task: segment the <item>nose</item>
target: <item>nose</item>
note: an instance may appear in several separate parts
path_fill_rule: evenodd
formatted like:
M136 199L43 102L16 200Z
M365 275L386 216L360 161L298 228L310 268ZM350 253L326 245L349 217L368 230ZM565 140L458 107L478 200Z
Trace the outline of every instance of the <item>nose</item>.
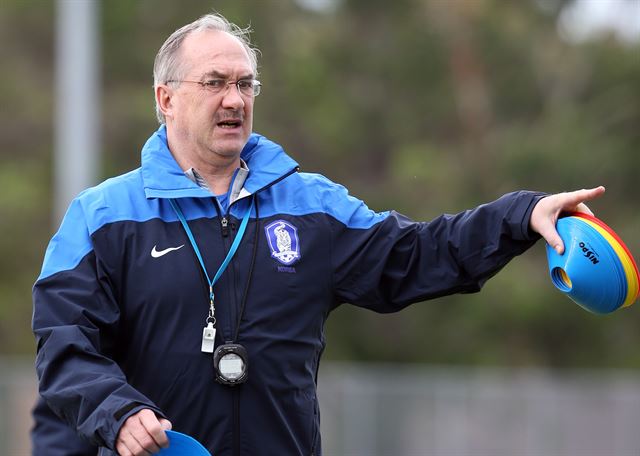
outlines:
M236 84L229 83L227 88L222 98L222 107L232 109L236 109L243 108L245 104L243 97L242 97Z

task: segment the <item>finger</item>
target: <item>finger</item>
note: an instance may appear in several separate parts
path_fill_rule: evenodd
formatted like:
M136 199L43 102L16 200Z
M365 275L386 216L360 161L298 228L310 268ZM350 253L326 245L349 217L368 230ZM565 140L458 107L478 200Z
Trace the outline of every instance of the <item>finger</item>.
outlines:
M163 418L162 417L159 421L163 431L170 430L172 429L172 423L169 421ZM166 448L169 446L169 441L167 437L167 441L166 444L161 444L163 443L159 442L158 443L161 447ZM166 438L166 433L163 432L165 436Z
M586 201L590 201L602 195L605 191L605 186L600 186L595 188L589 189L584 189L571 192L564 194L563 209L569 210L572 209L576 209L578 205Z
M128 442L128 446L134 456L146 456L158 452L161 448L152 448L156 445L152 443L153 441L150 436L146 435L142 435L137 433L130 433L131 438Z
M133 433L128 430L124 430L121 434L120 442L122 450L120 448L118 451L120 455L142 456L146 456L152 454L152 453L143 448L138 439Z
M125 443L124 443L120 440L117 441L116 448L117 454L120 456L132 456L133 453L129 450Z
M153 411L145 409L139 414L140 422L145 432L141 434L142 442L139 438L138 440L144 448L152 452L157 452L161 449L159 448L168 446L168 439L164 431L164 429L160 421Z
M132 434L132 430L139 426L138 417L135 415L131 415L124 423L118 434L116 449L119 456L135 456L142 449L137 441Z
M590 210L586 204L582 203L579 203L575 210L577 212L584 213L589 215L594 216L594 213Z
M148 409L144 409L126 419L125 424L120 432L123 441L134 455L144 455L154 453L159 451L160 447L156 444L147 427L149 424L149 414L156 421L158 428L160 426L155 417L155 413Z

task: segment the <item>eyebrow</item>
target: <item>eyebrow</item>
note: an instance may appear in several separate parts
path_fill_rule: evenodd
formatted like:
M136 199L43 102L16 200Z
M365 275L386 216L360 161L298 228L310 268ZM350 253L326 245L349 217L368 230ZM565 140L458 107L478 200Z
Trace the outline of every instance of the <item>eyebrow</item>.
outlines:
M203 79L216 78L223 79L227 79L229 78L228 74L226 74L216 70L212 70L202 75ZM252 73L247 73L244 75L239 77L238 80L253 79L255 79L255 75Z

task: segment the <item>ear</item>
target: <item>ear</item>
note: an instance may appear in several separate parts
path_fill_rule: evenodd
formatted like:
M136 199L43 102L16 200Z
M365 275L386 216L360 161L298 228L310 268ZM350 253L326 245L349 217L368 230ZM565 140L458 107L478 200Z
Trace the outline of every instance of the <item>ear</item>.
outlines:
M162 84L155 87L155 94L156 102L160 110L164 115L166 117L172 117L172 102L173 90L166 85Z

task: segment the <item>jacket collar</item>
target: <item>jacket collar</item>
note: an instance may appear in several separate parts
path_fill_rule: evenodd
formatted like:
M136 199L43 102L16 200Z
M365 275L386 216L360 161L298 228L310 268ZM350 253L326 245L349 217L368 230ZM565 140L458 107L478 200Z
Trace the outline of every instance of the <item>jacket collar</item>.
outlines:
M147 141L142 150L141 157L141 171L146 198L180 198L184 197L201 198L211 198L211 191L200 187L186 176L173 157L167 145L166 126L162 125ZM256 133L252 133L240 156L247 164L251 171L244 184L243 195L249 195L271 185L297 169L299 165L285 153L281 146Z

